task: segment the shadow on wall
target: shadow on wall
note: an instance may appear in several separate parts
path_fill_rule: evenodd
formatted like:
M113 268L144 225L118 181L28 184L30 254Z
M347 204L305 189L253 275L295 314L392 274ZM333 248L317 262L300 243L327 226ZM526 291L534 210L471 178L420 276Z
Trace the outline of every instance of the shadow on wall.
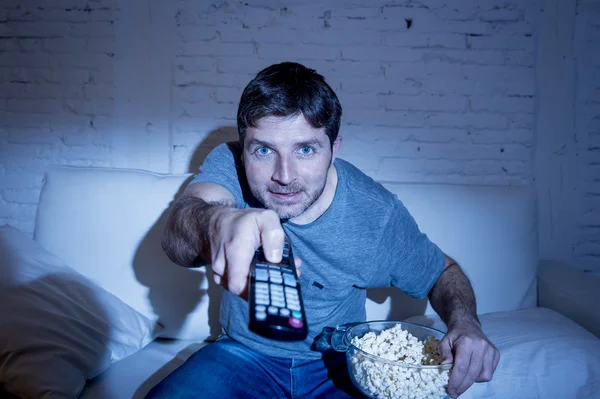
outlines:
M173 337L179 334L189 316L208 295L208 317L211 339L215 338L220 334L219 313L221 290L214 282L211 269L198 268L190 269L175 264L169 260L161 247L161 242L170 210L170 203L169 208L165 209L156 222L149 230L140 243L132 263L137 280L149 289L148 297L161 325L165 327L162 336ZM203 142L199 143L191 158L189 169L190 173L196 173L209 152L221 143L237 139L237 127L225 126L212 131ZM173 198L173 200L182 193L192 177L189 177L183 184ZM202 285L209 288L203 290Z

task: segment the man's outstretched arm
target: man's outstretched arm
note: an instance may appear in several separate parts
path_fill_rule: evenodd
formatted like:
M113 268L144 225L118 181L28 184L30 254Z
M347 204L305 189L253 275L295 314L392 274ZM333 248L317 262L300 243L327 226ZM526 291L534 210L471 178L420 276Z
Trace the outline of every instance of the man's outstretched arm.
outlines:
M462 394L475 382L486 382L491 380L500 358L500 354L496 347L489 341L483 332L477 314L476 301L473 289L467 277L457 263L446 255L446 262L444 270L429 293L428 297L433 308L447 325L448 329L447 333L440 344L440 352L443 358L443 362L454 362L453 370L451 374L448 389L450 396L455 398Z

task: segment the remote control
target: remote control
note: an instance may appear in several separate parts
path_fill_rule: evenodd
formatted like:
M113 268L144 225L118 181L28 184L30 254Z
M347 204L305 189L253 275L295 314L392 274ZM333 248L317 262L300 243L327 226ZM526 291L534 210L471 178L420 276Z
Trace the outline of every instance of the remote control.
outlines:
M293 341L306 339L308 331L304 309L291 245L286 236L284 244L281 263L272 263L266 260L262 247L256 251L250 268L249 280L249 327L251 331L268 338L284 341Z

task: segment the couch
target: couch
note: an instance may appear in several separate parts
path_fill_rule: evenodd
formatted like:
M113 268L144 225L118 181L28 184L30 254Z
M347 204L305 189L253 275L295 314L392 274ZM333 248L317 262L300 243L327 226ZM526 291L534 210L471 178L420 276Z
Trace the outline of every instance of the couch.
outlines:
M170 203L191 178L191 174L160 174L137 170L59 166L48 169L39 201L33 238L8 225L0 227L0 387L18 397L80 397L84 399L143 398L147 391L220 333L218 314L220 289L214 284L209 270L181 268L170 262L159 246ZM485 332L502 353L493 381L473 385L462 398L600 398L600 277L563 264L539 259L536 202L533 188L522 186L487 186L380 182L402 200L425 233L462 266L473 285L478 303L478 312ZM369 320L408 320L445 330L445 326L425 300L415 300L394 289L384 288L368 292L367 314Z

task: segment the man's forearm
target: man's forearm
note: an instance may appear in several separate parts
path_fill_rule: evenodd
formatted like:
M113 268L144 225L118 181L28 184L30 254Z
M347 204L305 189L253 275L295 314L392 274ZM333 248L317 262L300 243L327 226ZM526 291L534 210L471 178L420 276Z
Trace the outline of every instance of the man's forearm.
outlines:
M174 201L161 244L163 249L169 258L175 263L182 266L189 267L195 266L203 262L210 262L211 258L208 234L211 219L214 214L224 207L232 206L232 204L224 203L210 203L192 195L184 195Z
M449 265L445 268L440 277L428 295L431 304L433 308L447 325L453 322L462 320L479 322L477 315L475 296L471 284L466 276L455 262L448 258Z

